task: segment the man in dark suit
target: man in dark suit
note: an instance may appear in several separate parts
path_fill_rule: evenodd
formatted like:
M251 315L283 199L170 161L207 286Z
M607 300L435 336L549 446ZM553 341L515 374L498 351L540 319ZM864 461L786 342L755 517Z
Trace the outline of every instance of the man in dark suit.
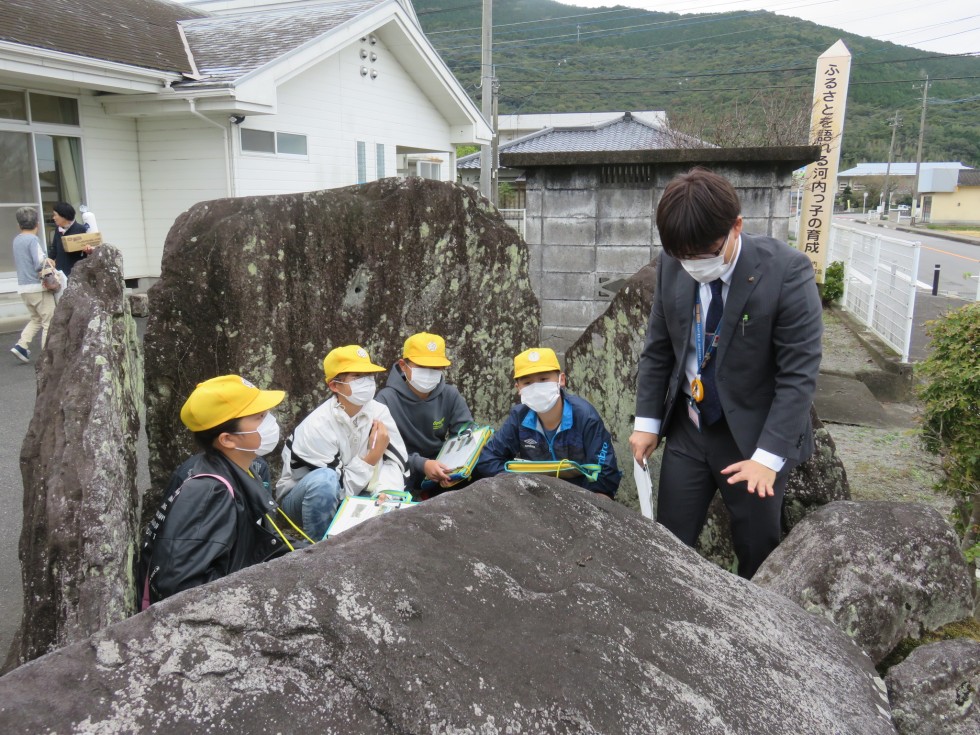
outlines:
M634 457L643 464L667 435L660 476L657 520L692 547L704 524L709 504L718 488L731 515L733 538L741 576L750 578L780 540L782 502L789 471L813 452L810 409L821 358L822 313L811 262L803 253L771 238L743 234L739 199L733 186L725 178L703 169L695 169L670 181L657 208L656 222L663 247L646 342L639 361L636 421L629 443Z
M75 209L71 204L64 202L58 202L53 205L52 215L57 228L51 245L48 252L48 257L55 260L56 268L69 276L74 265L93 251L89 246L82 251L68 252L64 250L62 239L65 235L72 235L85 234L87 230L84 225L75 221Z

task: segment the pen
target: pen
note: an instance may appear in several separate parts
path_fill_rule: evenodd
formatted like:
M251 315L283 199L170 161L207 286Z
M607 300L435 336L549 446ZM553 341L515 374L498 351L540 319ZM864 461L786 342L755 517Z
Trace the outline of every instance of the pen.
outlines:
M374 430L371 442L371 450L375 449L377 439L378 427L376 423L374 426Z
M745 334L745 326L749 318L748 313L744 313L742 319L742 335L744 338Z

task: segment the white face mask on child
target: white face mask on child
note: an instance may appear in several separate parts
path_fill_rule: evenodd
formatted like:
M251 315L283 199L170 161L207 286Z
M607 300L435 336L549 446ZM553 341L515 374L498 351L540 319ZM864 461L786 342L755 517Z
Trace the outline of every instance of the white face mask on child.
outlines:
M527 385L520 390L521 402L533 411L540 413L546 412L552 408L556 403L560 395L560 387L558 382L546 381L548 382L540 382Z
M376 390L376 385L374 377L368 376L364 376L346 383L351 391L350 396L346 396L347 400L355 405L360 406L364 405L374 398Z
M442 371L429 368L425 368L416 366L411 366L411 377L408 381L410 385L421 393L428 394L438 386L442 379Z
M242 451L251 451L260 456L264 456L273 451L278 444L280 439L280 428L275 418L272 414L266 414L256 430L244 432L232 432L237 435L243 435L255 433L259 434L260 444L258 448L254 450L241 448Z

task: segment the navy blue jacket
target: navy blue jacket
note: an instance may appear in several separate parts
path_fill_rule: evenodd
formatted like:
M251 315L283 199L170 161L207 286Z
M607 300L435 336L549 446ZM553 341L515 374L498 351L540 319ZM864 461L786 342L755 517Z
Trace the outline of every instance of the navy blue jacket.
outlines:
M501 427L492 437L483 450L476 468L478 477L490 477L504 472L505 463L514 459L549 461L566 459L582 464L600 464L602 469L596 482L590 482L580 475L567 481L591 491L614 497L622 476L618 468L611 437L598 413L591 404L562 390L561 394L564 401L561 423L550 445L541 427L536 413L523 404L515 405Z

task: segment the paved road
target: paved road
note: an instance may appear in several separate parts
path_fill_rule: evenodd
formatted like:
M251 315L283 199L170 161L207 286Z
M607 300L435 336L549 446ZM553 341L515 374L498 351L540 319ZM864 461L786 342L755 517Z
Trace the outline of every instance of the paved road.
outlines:
M23 495L19 459L21 446L33 413L36 388L34 364L23 364L7 351L17 337L11 335L1 335L0 341L0 393L3 397L4 420L0 424L0 499L3 508L0 514L0 661L5 659L7 650L19 624L22 610L22 591L18 550L23 510Z
M978 277L980 277L980 243L975 244L953 241L921 232L910 233L879 226L875 224L861 224L855 220L863 218L859 215L835 215L835 222L844 226L871 232L911 243L917 241L921 243L921 249L918 279L925 289L931 289L935 266L940 264L940 294L970 300L976 300L978 291Z

